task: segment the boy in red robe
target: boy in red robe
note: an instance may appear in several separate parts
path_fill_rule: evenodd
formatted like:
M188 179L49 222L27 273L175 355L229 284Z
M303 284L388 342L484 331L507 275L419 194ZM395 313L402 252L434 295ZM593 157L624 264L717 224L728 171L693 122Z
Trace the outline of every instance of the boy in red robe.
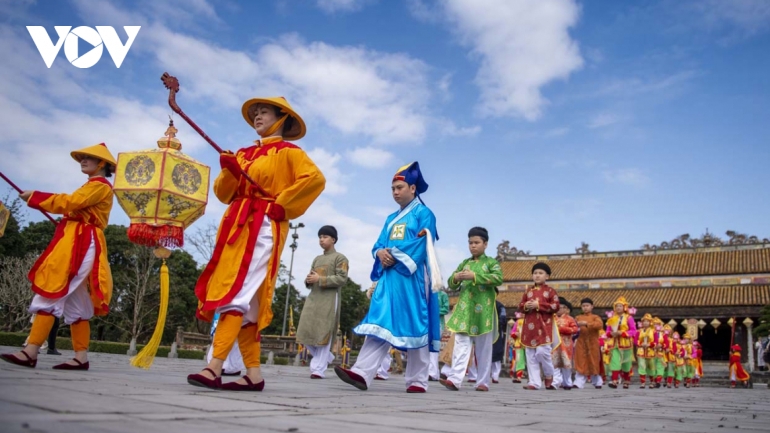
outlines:
M525 347L527 366L528 384L524 388L530 390L537 390L541 388L541 369L545 380L545 389L554 390L553 381L554 369L551 356L552 350L560 345L559 334L556 325L555 313L559 310L559 302L558 295L554 289L548 286L546 282L551 273L551 269L547 264L540 262L534 265L532 269L532 277L535 284L526 290L519 305L519 310L524 312L524 326L522 332L522 343Z
M741 349L740 345L736 344L731 347L731 352L729 368L730 372L731 388L735 388L737 381L741 381L744 388L748 388L748 384L750 379L750 376L744 369L741 362Z

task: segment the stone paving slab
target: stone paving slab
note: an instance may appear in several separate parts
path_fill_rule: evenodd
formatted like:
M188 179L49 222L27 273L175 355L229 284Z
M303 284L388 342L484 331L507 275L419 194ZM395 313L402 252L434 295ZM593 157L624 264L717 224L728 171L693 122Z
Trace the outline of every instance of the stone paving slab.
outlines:
M326 380L310 380L307 368L284 366L265 366L266 390L261 393L228 392L192 387L186 383L185 375L202 369L202 361L159 358L149 371L129 367L127 355L91 354L91 370L86 372L53 371L50 367L71 357L72 351L63 351L63 357L41 355L37 369L27 369L0 362L0 432L146 433L247 432L433 432L488 433L501 431L621 433L636 432L722 432L727 431L770 432L770 391L762 385L749 390L720 388L657 390L633 388L628 390L594 389L563 391L527 391L505 380L486 393L477 392L467 384L458 392L450 392L432 381L428 394L406 394L402 376L375 382L371 390L363 392L343 383L329 369ZM0 347L1 353L12 352L14 348Z

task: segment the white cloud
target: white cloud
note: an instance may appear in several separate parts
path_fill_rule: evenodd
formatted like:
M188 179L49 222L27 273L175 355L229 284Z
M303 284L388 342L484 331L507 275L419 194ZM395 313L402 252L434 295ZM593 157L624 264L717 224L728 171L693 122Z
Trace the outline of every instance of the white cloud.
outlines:
M615 183L629 185L638 187L647 185L650 181L650 179L641 169L635 168L622 168L624 169L607 170L603 172L604 180L610 183Z
M591 129L603 128L617 123L622 119L619 115L612 113L599 113L591 119L587 126Z
M366 147L364 148L357 148L347 153L346 155L349 160L355 164L367 168L374 168L372 169L382 168L390 165L394 157L392 153L382 149L371 147Z
M452 137L475 136L481 131L481 127L478 125L467 127L461 127L454 123L454 122L447 119L435 119L433 123L435 124L438 131L441 135Z
M558 127L549 130L544 133L544 136L549 138L560 137L565 135L570 132L570 128L568 127Z
M324 193L332 195L339 195L347 192L347 176L342 173L337 164L342 158L340 154L330 152L322 148L316 148L311 150L307 150L308 155L318 167L324 175L326 179L326 185Z
M542 87L556 79L565 79L584 64L577 43L567 32L578 22L580 9L574 0L554 0L550 1L532 0L511 1L507 0L448 0L443 3L445 16L456 28L463 44L471 47L473 55L479 57L481 64L475 80L481 91L480 106L482 114L497 116L520 116L531 121L538 119L548 102L541 92ZM419 2L412 4L411 10L419 17L424 11Z
M373 0L317 0L316 3L318 7L327 13L344 12L352 12L360 10L367 5L373 3Z

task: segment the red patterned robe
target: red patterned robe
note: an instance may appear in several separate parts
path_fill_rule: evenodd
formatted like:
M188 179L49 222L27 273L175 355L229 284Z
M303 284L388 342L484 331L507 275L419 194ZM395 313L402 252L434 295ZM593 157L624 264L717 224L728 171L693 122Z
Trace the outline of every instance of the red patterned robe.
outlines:
M521 339L524 346L528 348L534 348L545 345L558 345L559 341L558 332L556 328L555 314L559 309L559 302L556 290L546 285L539 286L535 285L526 289L519 306L519 310L524 313L524 325ZM538 308L533 310L525 311L524 304L532 299L538 301Z
M554 368L562 368L571 369L573 365L573 350L574 346L573 337L579 330L576 320L568 314L557 317L556 322L560 336L561 344L553 350L552 357Z

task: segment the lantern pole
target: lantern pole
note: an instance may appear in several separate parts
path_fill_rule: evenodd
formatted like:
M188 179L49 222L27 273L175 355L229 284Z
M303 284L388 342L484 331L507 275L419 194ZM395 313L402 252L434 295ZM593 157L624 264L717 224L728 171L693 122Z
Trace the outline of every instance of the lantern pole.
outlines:
M285 307L283 321L281 336L285 336L286 323L288 312L289 303L289 299L291 292L291 285L293 268L293 264L294 254L298 246L297 241L299 236L297 233L297 229L305 227L303 223L299 222L297 225L289 224L289 228L295 232L292 235L293 242L290 246L292 252L290 261L289 276L286 293Z

